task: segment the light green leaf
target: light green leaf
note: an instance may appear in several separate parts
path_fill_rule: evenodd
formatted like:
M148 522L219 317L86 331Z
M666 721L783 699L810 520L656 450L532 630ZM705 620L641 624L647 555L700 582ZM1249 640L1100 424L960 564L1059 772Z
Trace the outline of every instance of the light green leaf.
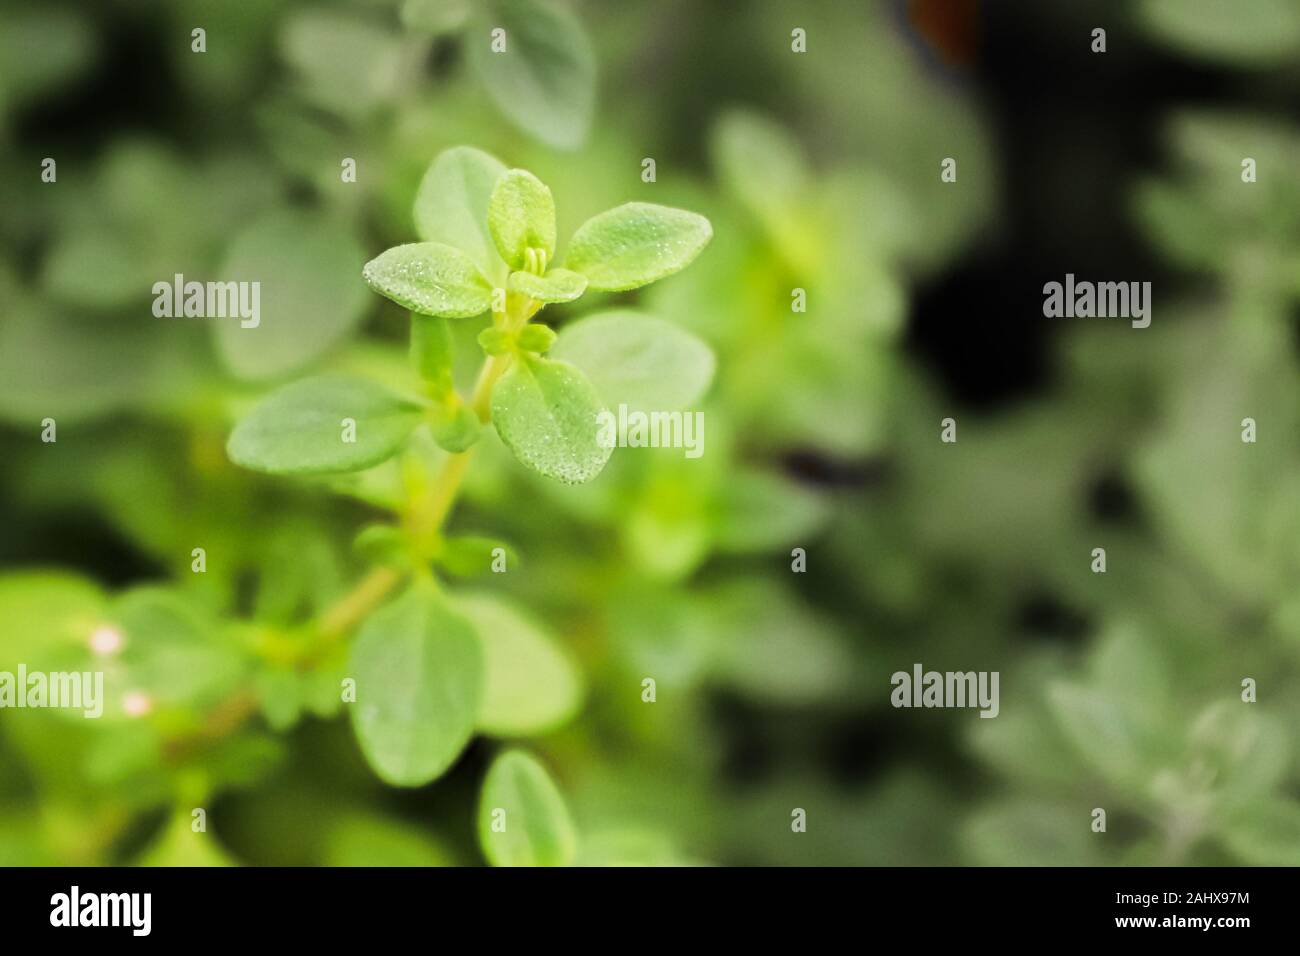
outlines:
M600 291L623 291L640 287L675 273L688 266L711 240L712 229L708 219L689 211L647 203L634 202L621 205L594 216L579 227L570 241L565 260L566 267L587 276L591 288Z
M67 572L24 570L0 575L0 621L4 622L4 638L0 642L0 670L14 672L20 663L25 663L31 670L44 669L52 655L62 655L73 649L86 647L96 629L105 624L107 601L97 584L87 579Z
M1064 682L1056 682L1048 687L1048 700L1061 730L1080 754L1111 783L1120 786L1137 786L1144 782L1144 772L1149 765L1138 732L1113 698L1100 690Z
M395 786L418 786L437 778L451 766L471 737L483 695L484 665L479 642L469 622L446 604L444 599L427 586L417 585L369 617L358 633L350 661L351 676L356 680L357 701L350 706L353 726L367 761L381 779Z
M1291 0L1253 0L1247 3L1234 3L1221 0L1143 0L1138 9L1139 17L1148 29L1176 48L1205 58L1228 63L1270 65L1294 56L1300 49L1300 8Z
M719 550L734 553L760 553L807 542L825 523L831 512L824 499L809 488L774 473L737 467L728 477L727 485L715 508L714 543Z
M219 703L244 682L247 667L240 647L180 594L149 585L124 593L114 605L109 619L122 635L121 652L104 662L106 688L115 688L117 693L107 692L105 716L122 715L123 694L134 692L146 694L155 705L169 704L205 707Z
M459 318L477 316L491 307L491 285L469 257L456 248L439 243L426 242L400 245L389 249L365 265L362 276L372 289L412 311L425 315Z
M457 608L475 625L482 644L486 667L486 684L477 727L484 733L500 736L520 736L544 733L562 724L572 717L581 703L583 694L579 673L569 656L552 636L510 604L490 594L461 596L456 603Z
M507 268L495 251L488 225L488 208L494 185L506 171L505 165L491 155L476 149L461 146L449 149L439 154L424 175L418 190L413 209L416 232L422 240L442 243L463 251L495 286L505 282Z
M328 376L307 379L285 386L264 399L236 426L226 446L230 459L243 467L274 474L308 474L353 471L376 465L395 454L421 419L421 406L376 384L362 379ZM344 441L350 435L344 419L355 421L355 441Z
M370 304L355 276L366 255L346 225L314 213L277 211L258 219L236 237L217 276L228 289L229 282L258 282L258 314L255 327L239 315L239 296L228 299L227 318L209 319L219 354L232 373L246 379L266 379L284 376L313 362L346 337L362 320Z
M596 64L591 44L579 20L566 8L540 0L484 0L467 33L469 59L496 105L515 124L544 143L562 149L575 149L585 141L591 123L595 98ZM492 52L492 30L505 30L505 51Z
M370 17L336 9L298 9L287 18L280 32L281 56L299 77L300 96L321 108L349 118L362 117L396 96L413 71L401 34Z
M404 0L400 16L403 25L414 32L430 36L438 36L453 32L461 27L468 18L471 10L471 0Z
M556 239L555 205L550 189L532 174L523 169L512 169L503 175L495 185L489 204L488 223L498 254L515 270L529 269L528 250L538 250L545 254L544 264L554 258Z
M550 353L552 358L568 361L586 372L602 399L612 408L625 403L630 410L671 411L688 407L703 397L713 378L716 363L712 351L703 341L664 319L628 310L615 310L591 315L563 327Z
M518 348L524 351L538 353L547 353L553 345L557 337L555 332L545 325L532 324L519 331L516 341Z
M439 396L445 394L453 388L454 354L453 342L448 322L443 317L412 314L411 321L410 354L412 363L420 377L432 386L432 391Z
M733 112L724 116L714 129L711 144L712 157L724 186L770 230L789 220L804 197L809 179L808 163L798 142L781 126L762 116L746 112Z
M546 770L532 757L523 751L513 750L503 753L494 761L484 781L479 807L478 828L480 844L487 859L493 866L566 866L571 864L576 854L576 834L565 802Z
M540 302L549 303L559 303L573 301L582 295L588 284L586 277L568 270L559 268L550 270L542 277L526 272L514 272L510 275L507 286L509 290L528 296Z
M1300 863L1300 803L1280 800L1254 801L1245 806L1228 820L1221 835L1222 842L1246 864L1261 866L1294 866Z
M574 367L565 363L531 357L520 357L495 385L492 395L492 419L502 440L521 462L543 475L571 484L586 482L597 476L612 453L612 445L602 445L599 439L601 413L605 410L591 383Z
M450 401L439 407L434 411L430 429L436 443L445 450L454 454L464 452L475 444L481 435L482 425L476 413L457 396L453 395Z

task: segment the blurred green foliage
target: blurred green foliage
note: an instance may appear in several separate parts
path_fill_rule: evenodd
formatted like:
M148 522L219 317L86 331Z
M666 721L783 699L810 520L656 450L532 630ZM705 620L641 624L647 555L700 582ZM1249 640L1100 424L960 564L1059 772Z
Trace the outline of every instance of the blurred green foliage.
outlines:
M145 694L149 713L132 717L112 698L101 721L49 710L0 713L0 863L443 865L480 863L1109 864L1300 862L1300 607L1290 588L1300 567L1300 405L1291 312L1300 293L1300 200L1293 175L1300 129L1283 117L1191 108L1170 117L1156 172L1133 181L1131 215L1178 277L1148 331L1079 322L1056 340L1053 389L996 412L960 414L960 442L941 445L938 423L955 405L901 344L913 292L998 227L1000 148L975 95L929 62L890 3L742 4L417 0L3 4L0 37L0 408L5 526L0 535L0 670L96 668L88 638L106 626L125 636L105 684ZM414 390L405 311L366 292L361 263L416 235L409 211L433 157L464 142L535 173L556 195L560 237L614 204L644 200L703 212L716 238L693 268L643 292L603 294L603 316L634 307L696 334L716 353L702 459L669 448L619 452L592 484L568 487L521 469L490 429L480 437L439 568L472 570L485 549L508 542L510 572L447 587L457 611L488 637L477 742L436 782L412 791L386 785L367 764L338 695L353 637L319 650L308 629L351 591L374 558L401 563L376 526L447 458L427 436L407 456L358 473L290 481L239 470L224 453L229 431L269 390L308 374L359 375ZM1132 24L1176 54L1256 77L1295 61L1294 4L1252 0L1228 18L1152 0L1134 6ZM153 318L149 287L175 274L228 279L258 274L281 320L256 348L230 323ZM1002 671L1000 716L889 708L889 675L913 664ZM119 61L125 36L152 96L139 116L102 90L109 118L84 130L59 124L59 99ZM1085 622L1071 641L1017 624L1027 595L1047 594ZM508 848L484 854L476 841L502 792L532 809ZM453 322L454 385L470 391L486 318ZM804 456L888 475L856 486L812 481L789 462ZM584 312L553 304L558 354L583 352ZM1089 507L1096 480L1120 479L1134 499L1118 518ZM508 70L492 65L489 30L500 22L521 42ZM960 156L960 188L940 184L938 162ZM795 22L809 31L810 54L790 54ZM58 157L57 185L38 181L43 157ZM1258 159L1259 183L1239 182L1243 156ZM1240 702L1241 678L1259 681L1259 704ZM1259 443L1240 442L1242 418L1259 420ZM1096 546L1108 549L1107 574L1087 570ZM1092 808L1108 810L1108 833L1089 831ZM57 420L58 443L39 441L43 418ZM790 573L794 547L807 549L808 572ZM207 29L207 53L190 52L194 26ZM791 832L792 809L807 810L807 833ZM356 183L341 181L341 158L356 159ZM657 182L641 181L643 158L656 159Z

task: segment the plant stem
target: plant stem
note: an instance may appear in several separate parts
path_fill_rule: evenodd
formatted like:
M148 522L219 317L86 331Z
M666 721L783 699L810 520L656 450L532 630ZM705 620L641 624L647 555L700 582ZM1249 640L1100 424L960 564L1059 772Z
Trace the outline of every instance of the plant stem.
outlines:
M349 631L376 606L401 579L401 573L390 567L382 566L373 569L347 594L329 608L322 614L319 627L321 643L330 643L345 635Z
M382 601L404 576L390 567L379 567L371 571L356 587L322 614L319 631L322 641L331 642L342 637ZM432 481L427 500L421 511L423 526L434 533L440 530L455 502L471 459L472 450L449 455ZM482 366L471 400L471 406L483 425L490 421L490 400L492 387L509 365L509 356L492 356Z

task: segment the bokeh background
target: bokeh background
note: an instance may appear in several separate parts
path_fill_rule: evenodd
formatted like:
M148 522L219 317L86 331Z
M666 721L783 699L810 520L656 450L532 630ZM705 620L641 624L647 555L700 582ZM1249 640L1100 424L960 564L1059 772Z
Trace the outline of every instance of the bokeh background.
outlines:
M1292 0L1141 0L1089 3L736 0L574 0L571 9L594 55L593 112L508 99L474 50L495 16L527 17L527 4L445 0L1 2L0 19L0 670L47 660L115 614L160 637L138 679L155 697L149 716L85 721L54 712L0 712L0 863L479 864L472 819L479 782L500 741L478 738L448 775L416 791L384 787L364 765L347 720L326 702L334 677L284 671L273 638L344 593L362 570L351 539L383 511L382 482L298 483L237 470L223 452L232 422L275 385L315 370L349 370L406 383L405 314L364 289L360 263L413 235L409 208L423 170L442 148L469 143L538 174L556 194L562 237L594 212L631 199L683 206L709 215L716 239L690 270L644 291L605 299L658 313L707 339L719 356L701 460L673 451L619 452L596 483L571 489L531 476L485 440L451 528L502 535L519 550L520 570L469 585L509 597L568 651L586 693L564 725L525 741L553 772L578 822L581 863L860 864L1300 864L1300 401L1296 301L1300 291L1300 5ZM175 274L212 279L243 268L263 269L295 301L277 349L250 352L225 321L154 319L150 286ZM1000 670L1001 713L891 709L889 675L919 662L935 670ZM1153 324L1042 317L1042 285L1065 275L1154 284ZM543 315L555 325L593 308L592 295ZM208 808L208 839L191 836L193 806ZM957 419L958 443L939 442L940 419ZM357 183L340 182L340 158L356 159ZM57 183L40 182L42 158L57 158ZM1090 572L1093 548L1107 548L1107 573ZM792 288L807 290L808 312L790 312ZM658 680L657 703L641 703L644 676ZM958 182L940 182L943 158L957 159ZM1242 158L1257 160L1258 183L1241 182ZM193 27L207 30L207 53L190 52ZM792 28L807 30L807 53L791 53ZM58 443L39 441L45 417L57 420ZM791 573L794 547L807 549L807 573ZM207 573L190 573L196 546L207 549ZM1244 417L1257 420L1257 443L1240 441ZM1258 703L1241 702L1245 677L1258 681ZM807 833L791 832L792 809L807 810ZM1107 52L1091 52L1093 28L1107 29ZM467 362L478 323L460 323ZM1107 809L1107 833L1091 832L1095 807ZM657 182L641 182L643 158L656 159Z

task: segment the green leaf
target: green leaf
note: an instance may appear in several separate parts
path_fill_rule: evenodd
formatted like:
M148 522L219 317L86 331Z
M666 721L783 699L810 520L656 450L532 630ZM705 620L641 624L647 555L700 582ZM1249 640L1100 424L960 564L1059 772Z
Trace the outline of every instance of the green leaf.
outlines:
M475 626L482 643L486 668L486 685L478 720L478 729L485 733L500 736L520 736L544 733L561 725L574 715L581 703L583 692L579 674L570 657L556 641L537 624L508 603L491 594L460 596L455 605Z
M593 386L575 367L564 363L523 355L496 384L492 393L492 419L503 442L521 462L543 475L571 484L586 482L597 476L612 453L612 447L604 447L598 440L601 413L605 411Z
M407 536L401 529L390 524L370 524L361 529L353 540L353 549L368 561L405 569L411 567L411 554L410 543Z
M395 786L418 786L437 778L451 766L471 737L483 695L483 655L472 626L429 587L418 584L368 618L359 631L350 658L350 672L356 683L357 701L350 706L353 726L367 761L381 779Z
M219 355L228 369L241 378L259 380L280 377L303 367L325 354L356 328L371 303L355 277L366 256L346 225L313 213L278 210L255 221L236 237L217 276L223 282L258 282L258 314L256 327L238 315L238 295L227 308L228 317L209 319Z
M215 621L209 620L182 594L150 586L127 591L115 603L111 617L123 636L122 650L106 668L112 670L104 681L125 691L145 692L155 703L206 705L219 703L244 680L245 662L239 646L220 632ZM121 701L110 698L107 709L120 708Z
M564 269L550 269L543 277L526 272L512 272L506 285L509 290L528 296L540 302L549 303L559 303L572 301L580 297L587 287L588 283L586 276Z
M592 45L578 19L568 9L540 0L484 0L468 32L469 60L498 108L516 125L542 142L560 149L575 149L585 141L591 123L595 98L596 64ZM505 51L492 52L492 31L499 28L505 30Z
M391 248L364 265L363 276L372 289L418 314L456 318L471 317L491 308L491 285L469 257L456 248L439 243L426 242L406 244Z
M494 185L506 171L505 165L491 155L476 149L461 146L449 149L439 154L426 172L419 187L413 209L416 232L422 240L442 243L463 251L495 286L505 282L507 268L495 251L488 225L488 208Z
M411 321L410 355L412 363L420 377L431 385L434 393L441 396L453 389L454 350L450 327L443 317L412 314Z
M1176 48L1208 59L1230 63L1269 65L1294 57L1300 49L1300 8L1291 0L1253 0L1249 3L1225 3L1220 0L1143 0L1138 9L1140 19L1148 29Z
M478 828L480 844L487 859L493 866L566 866L571 864L576 854L576 834L564 800L546 770L534 758L522 751L512 750L503 753L494 761L484 781L479 807Z
M579 227L570 241L565 260L566 267L587 276L590 288L601 291L623 291L638 288L680 271L694 260L712 238L712 229L708 219L689 211L647 203L634 202L624 204L594 216Z
M329 376L306 379L281 388L263 400L236 426L226 446L231 461L249 469L275 474L309 474L353 471L375 466L398 452L422 416L421 406L374 383L362 379ZM350 436L344 420L355 422L355 441L344 441Z
M534 324L526 327L520 331L517 337L517 344L520 349L528 352L543 353L548 352L557 338L556 333L547 326Z
M716 363L712 351L702 340L663 319L629 310L615 310L591 315L563 327L550 353L553 358L567 361L583 369L604 401L612 408L625 403L630 410L671 411L688 407L703 397L713 378Z
M775 230L790 219L804 199L810 176L807 160L799 144L783 127L759 115L745 112L733 112L724 116L714 129L711 144L712 157L723 185L768 229Z
M554 258L556 239L556 218L554 200L548 187L532 174L523 169L512 169L503 175L495 185L489 204L488 225L498 253L513 270L531 270L537 264L529 261L529 249L544 253L543 265Z
M734 553L762 553L808 542L826 522L831 512L823 497L805 486L773 473L737 467L729 476L725 492L715 506L714 544L719 550Z
M471 10L471 0L406 0L402 5L400 17L403 25L414 32L430 36L438 36L457 31L468 18Z
M398 95L411 71L402 36L396 31L368 16L337 9L298 9L288 16L279 32L281 56L298 76L300 95L314 105L350 119L361 118Z
M107 600L95 582L70 573L23 570L0 575L0 621L4 622L4 639L0 641L0 670L13 672L21 662L31 670L44 669L51 655L62 655L71 649L85 647L98 627L105 623Z
M436 409L430 427L431 432L438 445L445 450L452 453L461 453L473 446L481 436L482 424L472 408L462 402L458 396L453 395L452 400Z
M1246 864L1262 866L1295 866L1300 857L1300 803L1280 800L1256 801L1245 806L1228 820L1221 835L1222 842Z

